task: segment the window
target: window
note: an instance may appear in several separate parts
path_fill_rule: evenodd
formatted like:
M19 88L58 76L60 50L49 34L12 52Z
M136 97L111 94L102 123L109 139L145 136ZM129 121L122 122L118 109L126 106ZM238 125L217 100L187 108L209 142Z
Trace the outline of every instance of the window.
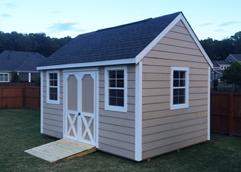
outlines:
M0 82L9 82L9 74L7 73L0 73Z
M109 67L105 69L105 108L106 110L119 111L126 112L127 110L127 68L125 67Z
M49 103L58 104L59 102L59 73L57 72L48 72L47 75L47 103Z
M176 109L187 108L189 107L189 102L188 104L189 98L189 68L177 67L172 67L171 74L171 88L170 92L171 92L170 108L172 109Z

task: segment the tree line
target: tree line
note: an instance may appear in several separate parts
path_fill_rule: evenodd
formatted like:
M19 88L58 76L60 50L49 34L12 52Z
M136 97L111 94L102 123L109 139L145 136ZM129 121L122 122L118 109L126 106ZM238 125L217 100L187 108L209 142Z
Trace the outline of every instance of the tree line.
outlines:
M0 53L5 50L25 51L37 52L47 57L57 50L58 49L67 43L71 40L71 37L57 38L52 38L48 36L47 37L45 33L33 33L25 34L14 32L9 33L5 33L0 31Z
M222 60L226 58L229 54L241 54L241 31L238 32L234 34L234 35L219 41L211 38L208 38L200 41L203 47L211 59L212 60Z
M0 53L5 50L28 51L37 52L47 57L71 40L71 37L57 38L52 38L48 36L47 37L45 33L35 33L25 34L14 32L9 33L5 33L0 31ZM228 38L219 41L211 38L208 38L200 41L202 45L211 59L214 60L221 60L228 56L228 54L233 53L241 53L241 31L240 31L231 36Z

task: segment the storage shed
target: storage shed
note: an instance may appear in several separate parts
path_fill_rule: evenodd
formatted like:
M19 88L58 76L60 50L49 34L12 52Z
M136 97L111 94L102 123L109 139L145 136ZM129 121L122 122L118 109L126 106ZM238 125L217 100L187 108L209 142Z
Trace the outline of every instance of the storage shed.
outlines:
M61 48L52 55L37 69L41 71L41 133L58 138L67 138L94 145L99 150L134 160L139 161L168 152L210 140L210 70L212 63L199 42L197 37L182 13L178 12L172 14L96 31L80 35Z

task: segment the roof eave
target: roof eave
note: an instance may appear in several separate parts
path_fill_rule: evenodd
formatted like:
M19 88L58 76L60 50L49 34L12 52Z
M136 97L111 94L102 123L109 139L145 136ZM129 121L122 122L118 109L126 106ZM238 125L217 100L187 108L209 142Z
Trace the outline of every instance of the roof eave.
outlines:
M47 70L62 69L75 68L90 67L101 66L118 65L131 64L135 64L135 58L130 58L128 59L113 60L99 61L95 62L79 63L63 64L58 65L42 66L37 67L37 69L38 71L43 70Z

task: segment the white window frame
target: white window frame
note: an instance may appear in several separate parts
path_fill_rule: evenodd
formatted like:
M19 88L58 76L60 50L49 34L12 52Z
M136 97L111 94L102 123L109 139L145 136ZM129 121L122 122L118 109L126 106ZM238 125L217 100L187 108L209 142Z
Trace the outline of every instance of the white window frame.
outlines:
M104 81L105 87L105 110L114 111L123 112L127 112L127 105L128 103L127 104L128 98L127 99L128 92L127 94L128 90L128 87L127 89L128 83L127 84L128 79L127 70L127 66L120 66L116 67L105 67L105 83ZM109 105L109 76L108 72L111 70L124 70L124 105L123 107L117 106Z
M2 81L0 80L1 83L5 83L10 82L9 73L0 73L0 75L7 75L7 81Z
M46 95L47 93L46 98L46 102L50 104L60 104L60 72L58 71L47 71L46 74L46 81L47 79L46 85L47 83L46 88ZM51 100L49 97L49 87L50 89L49 84L49 74L51 73L57 73L57 85L58 83L57 90L57 100Z
M170 109L173 110L178 109L189 108L189 68L187 67L171 67L170 87ZM185 71L185 103L181 104L173 104L173 89L174 89L173 85L173 81L174 71Z

